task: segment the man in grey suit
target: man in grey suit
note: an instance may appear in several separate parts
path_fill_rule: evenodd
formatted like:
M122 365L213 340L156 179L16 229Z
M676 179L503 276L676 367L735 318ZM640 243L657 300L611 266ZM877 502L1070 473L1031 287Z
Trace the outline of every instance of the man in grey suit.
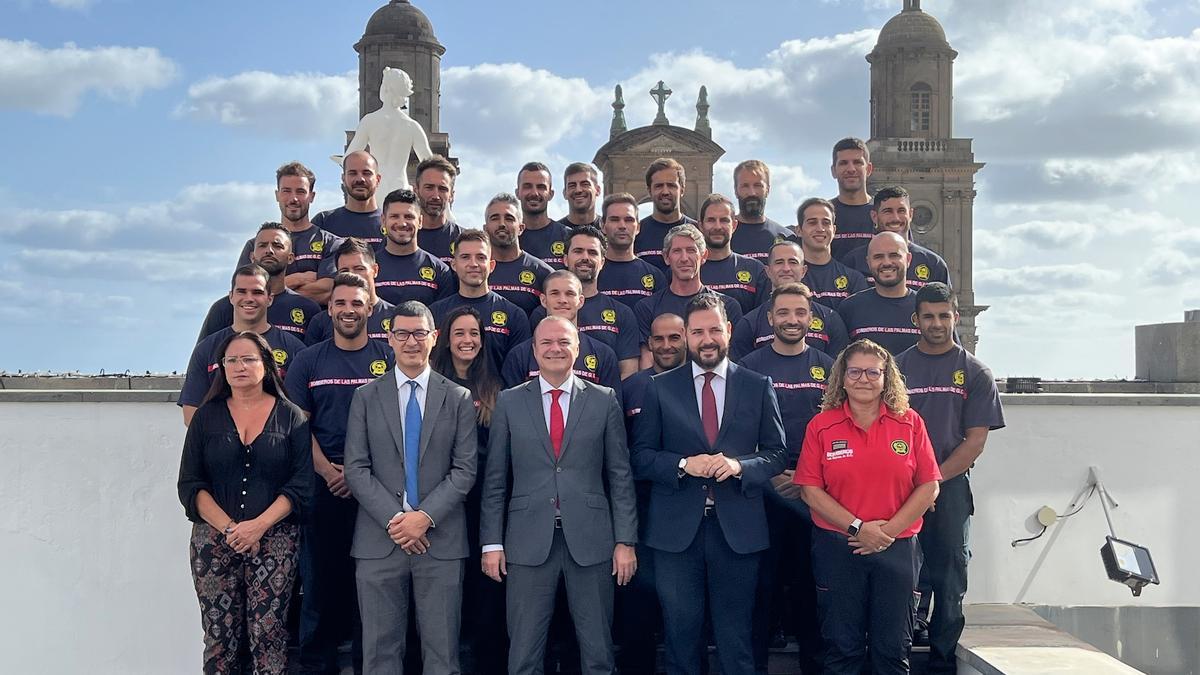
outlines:
M577 327L561 317L547 317L537 326L532 343L540 377L500 393L492 418L487 467L482 494L481 538L483 572L498 582L507 574L507 621L510 639L509 675L540 675L558 581L563 578L580 648L582 673L614 673L611 631L614 585L626 585L636 571L635 546L637 534L636 498L631 474L622 411L611 389L576 378L571 370L579 353ZM512 496L506 496L509 470L512 476Z
M477 448L476 413L468 391L429 369L429 356L437 336L432 315L423 304L411 300L392 308L388 340L396 355L396 369L356 390L350 409L345 448L345 479L359 506L351 553L356 560L357 589L363 628L363 667L365 673L403 673L410 593L414 601L426 675L459 674L459 639L462 583L468 549L464 503L476 477Z

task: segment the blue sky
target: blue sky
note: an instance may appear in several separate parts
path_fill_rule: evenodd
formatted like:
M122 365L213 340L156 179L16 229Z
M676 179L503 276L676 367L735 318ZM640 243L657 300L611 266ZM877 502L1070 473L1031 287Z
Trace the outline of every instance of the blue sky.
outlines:
M295 158L317 170L318 206L337 206L337 168L327 159L357 120L355 41L380 1L155 3L138 0L0 0L0 132L9 161L0 165L0 231L10 248L0 265L0 291L8 298L0 312L0 370L169 372L183 368L206 306L223 292L238 249L259 222L279 217L271 194L273 170ZM956 65L955 136L975 138L976 157L989 165L977 176L976 301L993 307L980 318L980 354L1000 376L1125 377L1133 375L1133 325L1181 319L1184 308L1200 307L1200 234L1189 198L1200 182L1194 167L1200 155L1200 2L1137 0L1009 0L926 0L922 7L941 20L959 56ZM769 214L787 224L798 201L836 190L828 174L828 148L837 137L867 134L868 66L863 57L901 0L824 0L729 3L715 0L573 4L418 0L443 44L442 124L463 167L455 210L460 222L475 224L489 195L513 186L517 166L541 158L557 170L570 161L590 158L607 137L612 85L624 84L630 127L651 122L654 104L644 92L661 78L676 92L666 109L673 122L690 127L698 85L708 85L715 140L726 148L715 187L728 192L733 163L756 156L774 167Z

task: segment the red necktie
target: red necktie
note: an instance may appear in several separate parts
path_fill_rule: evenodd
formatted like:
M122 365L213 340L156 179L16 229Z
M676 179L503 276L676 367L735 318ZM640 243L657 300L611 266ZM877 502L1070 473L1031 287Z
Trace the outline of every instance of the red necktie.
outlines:
M564 393L562 390L554 389L549 392L552 396L550 408L550 414L549 433L554 454L556 459L560 458L564 431L564 418L562 409L559 403L560 396Z
M702 423L706 437L711 447L715 447L719 430L717 407L715 393L711 384L716 372L706 372L702 374L705 379L702 390Z

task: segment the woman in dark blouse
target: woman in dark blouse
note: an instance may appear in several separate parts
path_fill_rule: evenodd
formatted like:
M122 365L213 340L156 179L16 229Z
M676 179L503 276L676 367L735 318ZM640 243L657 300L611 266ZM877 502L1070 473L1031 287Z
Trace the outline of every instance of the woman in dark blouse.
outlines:
M462 306L451 311L444 319L431 355L431 368L470 391L477 411L478 447L478 476L485 471L490 421L497 395L502 388L499 378L491 367L479 313L471 307ZM467 563L463 599L463 642L470 645L474 665L464 664L464 670L488 675L504 673L507 660L505 633L505 603L504 586L495 583L483 575L480 562L479 526L481 481L476 481L466 500L470 557Z
M249 331L231 335L220 348L219 372L186 433L178 482L179 497L193 526L190 545L190 558L204 632L204 672L287 673L287 610L296 575L299 522L311 500L312 481L311 436L303 412L286 398L271 349L261 336ZM238 662L244 639L248 641L249 665Z

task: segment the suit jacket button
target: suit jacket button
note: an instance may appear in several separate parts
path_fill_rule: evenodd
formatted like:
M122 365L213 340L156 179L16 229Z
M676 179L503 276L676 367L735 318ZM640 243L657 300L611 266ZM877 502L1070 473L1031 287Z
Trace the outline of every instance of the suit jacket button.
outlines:
M560 467L556 467L556 473L560 473L562 472L562 468Z

